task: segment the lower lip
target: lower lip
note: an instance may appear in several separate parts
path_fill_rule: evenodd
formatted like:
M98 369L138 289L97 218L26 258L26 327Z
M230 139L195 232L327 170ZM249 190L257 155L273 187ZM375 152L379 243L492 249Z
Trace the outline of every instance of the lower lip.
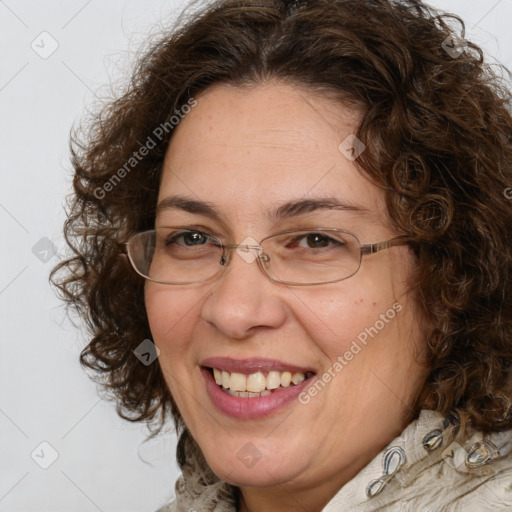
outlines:
M288 404L296 399L303 389L310 385L312 378L308 378L301 383L297 385L275 391L269 395L262 397L245 398L232 396L223 391L216 383L210 371L204 368L200 368L205 380L207 392L211 400L218 410L228 416L243 419L254 419L269 415L281 409Z

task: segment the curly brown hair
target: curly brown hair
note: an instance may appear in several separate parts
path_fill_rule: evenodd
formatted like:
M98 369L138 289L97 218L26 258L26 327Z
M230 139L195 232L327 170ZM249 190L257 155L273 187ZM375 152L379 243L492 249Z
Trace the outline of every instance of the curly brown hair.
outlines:
M162 163L173 131L169 119L212 84L254 85L274 78L358 105L363 117L356 136L368 146L357 162L368 178L384 189L390 217L397 231L409 234L416 240L410 244L418 264L410 283L432 328L427 340L430 371L414 407L416 416L422 408L434 409L452 418L459 426L467 424L488 432L512 428L512 208L507 192L512 184L512 118L508 104L510 93L499 74L484 62L482 49L464 39L464 24L457 16L440 13L417 0L256 0L219 0L184 18L139 60L127 91L86 122L86 136L73 135L71 147L75 177L64 234L73 254L54 269L51 278L63 299L84 317L92 338L81 354L81 363L92 371L98 383L117 400L118 414L132 421L144 421L160 430L169 411L177 428L185 427L157 363L145 367L134 355L134 348L151 335L144 305L144 280L133 272L123 252L125 243L134 232L153 228ZM134 159L150 137L154 145L143 158ZM447 51L451 35L459 42L457 53Z

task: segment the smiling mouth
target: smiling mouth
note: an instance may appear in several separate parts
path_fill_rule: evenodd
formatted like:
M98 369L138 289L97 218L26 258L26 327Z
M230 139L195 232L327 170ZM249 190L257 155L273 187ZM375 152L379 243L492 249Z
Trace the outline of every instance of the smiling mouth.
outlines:
M267 396L285 389L293 387L314 376L314 372L299 372L279 371L257 372L249 374L245 374L213 368L206 367L221 390L232 396L243 398L254 398Z

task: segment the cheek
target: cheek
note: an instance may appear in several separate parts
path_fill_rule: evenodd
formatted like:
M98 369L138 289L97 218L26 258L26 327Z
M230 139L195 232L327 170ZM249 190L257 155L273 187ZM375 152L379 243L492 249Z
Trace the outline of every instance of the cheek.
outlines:
M183 389L190 390L191 364L190 342L197 320L197 308L193 308L197 301L197 297L194 301L189 291L180 291L176 289L171 289L164 285L148 282L145 291L145 303L150 328L154 342L160 352L158 361L165 380L173 398L182 414L187 412L188 395L183 393Z
M375 296L361 288L356 292L352 290L342 291L338 289L326 294L325 290L317 295L313 292L305 292L297 293L301 310L296 309L296 316L302 319L301 323L311 338L324 346L331 354L343 348L345 344L353 339L368 326L374 324L379 318L379 313L383 313L392 306L393 300L381 295Z
M398 299L394 288L378 279L372 280L368 274L364 278L341 286L335 287L327 294L325 289L317 293L312 290L300 291L298 303L302 304L301 309L295 311L297 317L301 318L302 326L322 354L323 363L330 365L341 356L351 361L356 358L358 363L351 363L351 367L361 367L384 356L381 352L383 347L387 347L386 356L392 357L388 346L396 346L397 351L401 350L399 341L404 337L399 325L406 321L405 309L407 309L404 298Z
M188 333L190 333L197 320L197 308L193 308L196 301L190 291L171 289L164 285L148 282L145 291L145 305L153 340L164 356L168 353L174 353L182 349ZM166 361L165 357L161 360Z

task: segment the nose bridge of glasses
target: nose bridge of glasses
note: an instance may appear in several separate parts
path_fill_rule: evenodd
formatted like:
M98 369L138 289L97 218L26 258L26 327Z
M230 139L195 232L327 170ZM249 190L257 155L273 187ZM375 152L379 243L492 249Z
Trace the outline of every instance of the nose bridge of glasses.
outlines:
M261 246L262 245L258 245L240 244L239 245L235 245L234 248L238 251L246 253L250 252L254 252L258 254L259 256L263 250Z
M251 263L260 257L263 253L263 249L261 245L254 239L252 237L248 237L240 244L232 244L224 245L224 249L228 251L229 257L225 252L221 264L227 264L231 260L231 256L234 250L246 263Z

